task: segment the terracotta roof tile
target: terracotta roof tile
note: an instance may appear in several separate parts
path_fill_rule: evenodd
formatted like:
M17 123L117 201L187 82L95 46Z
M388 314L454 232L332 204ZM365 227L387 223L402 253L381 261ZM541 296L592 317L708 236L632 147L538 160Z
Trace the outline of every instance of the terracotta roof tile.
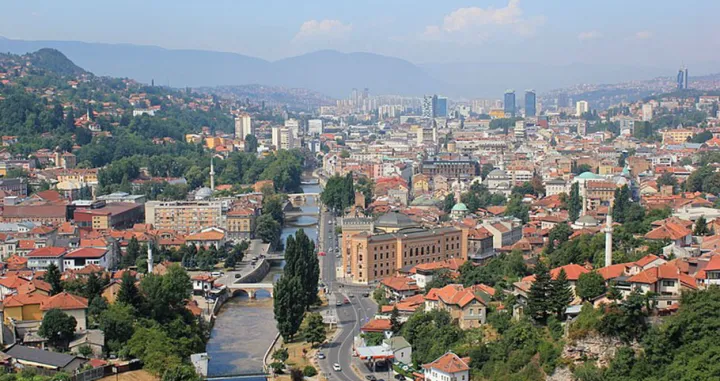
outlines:
M434 369L439 370L445 373L450 373L450 374L467 371L470 369L466 362L464 361L455 354L451 352L447 353L431 363L423 365L423 368L428 369Z
M67 249L63 247L54 247L51 246L47 247L40 248L33 250L27 254L27 257L49 257L53 258L62 257L66 253Z
M86 309L88 306L88 300L85 298L71 294L66 292L63 292L48 298L41 306L41 310L45 311L53 309L67 310L82 309Z

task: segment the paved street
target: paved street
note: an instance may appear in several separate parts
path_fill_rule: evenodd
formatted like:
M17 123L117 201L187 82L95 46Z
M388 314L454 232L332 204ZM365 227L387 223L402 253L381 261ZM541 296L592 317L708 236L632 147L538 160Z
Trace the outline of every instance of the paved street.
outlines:
M325 251L327 256L321 257L321 271L323 281L328 288L330 307L336 309L340 331L335 340L324 347L321 351L327 358L319 361L323 373L328 375L330 379L345 381L362 381L352 369L351 364L355 364L363 373L368 372L364 365L352 356L353 338L360 332L360 327L368 321L377 311L377 306L370 297L363 297L362 293L369 292L368 286L345 285L336 279L336 265L339 266L341 261L336 255L335 249L338 245L335 229L336 223L330 223L331 214L322 211L319 226L320 251ZM342 302L346 297L351 303L336 307L335 304L338 299ZM341 372L332 371L332 366L336 362L343 368Z

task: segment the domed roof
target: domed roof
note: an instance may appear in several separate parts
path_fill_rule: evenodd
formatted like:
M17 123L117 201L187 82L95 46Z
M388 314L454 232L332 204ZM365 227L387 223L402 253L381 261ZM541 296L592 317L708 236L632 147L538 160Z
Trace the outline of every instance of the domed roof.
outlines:
M584 215L579 218L576 222L577 224L586 225L584 226L591 225L597 225L598 221L593 217L589 215Z
M402 228L416 226L416 225L407 215L397 212L389 212L379 217L376 222L376 226L383 227L389 227Z
M576 177L579 179L589 180L594 179L598 179L602 178L602 177L593 173L588 171L589 172L584 172L578 176Z
M456 204L455 204L452 209L452 212L466 212L469 210L465 204L461 202Z
M487 177L507 177L507 173L504 170L500 169L495 169L488 173Z
M205 187L198 189L195 194L195 199L198 200L210 198L212 195L212 191L210 188Z

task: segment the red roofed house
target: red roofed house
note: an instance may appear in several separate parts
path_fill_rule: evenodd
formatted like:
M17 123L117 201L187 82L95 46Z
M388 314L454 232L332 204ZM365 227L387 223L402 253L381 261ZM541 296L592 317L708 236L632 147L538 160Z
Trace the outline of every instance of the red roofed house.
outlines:
M114 260L109 250L104 248L99 248L85 247L77 249L66 254L63 259L63 268L69 270L79 270L90 264L96 265L105 268L109 268L115 265Z
M370 332L383 333L388 332L392 330L391 323L390 319L372 319L365 324L365 325L361 327L361 332L366 333Z
M225 244L226 236L225 231L221 229L217 228L210 228L202 230L201 232L191 234L186 236L185 239L187 245L194 245L197 247L204 247L215 246L217 249Z
M569 284L574 294L576 285L580 275L585 273L589 273L591 271L586 268L577 264L569 264L564 266L558 267L550 270L550 274L552 279L557 279L558 275L559 275L561 270L565 271L567 278ZM521 282L516 283L527 283L532 284L535 280L535 275L530 275L522 278Z
M457 321L461 329L465 329L476 328L485 323L486 317L487 304L490 300L490 296L478 290L467 289L459 284L451 284L439 289L431 289L426 298L426 310L438 309L448 311L453 319Z
M681 292L685 290L696 290L698 287L695 278L687 274L680 272L678 268L672 263L666 263L659 266L650 268L630 277L628 281L631 285L632 289L639 289L641 293L653 292L659 295L656 298L658 308L667 308L679 302L680 298Z
M386 297L390 299L400 300L416 294L421 291L415 280L409 277L401 277L388 277L382 279L381 283L385 290Z
M698 277L700 282L706 286L713 285L720 285L720 255L713 255L703 270L699 272Z
M193 286L193 293L196 295L204 295L212 289L217 278L214 277L208 274L199 274L201 275L196 275L191 278Z
M422 366L424 370L424 381L469 381L469 372L470 368L467 362L462 359L452 352L448 352L433 362Z
M54 247L50 246L32 250L26 256L28 260L27 267L32 270L45 270L51 263L58 267L59 271L63 271L63 258L67 251L67 249L63 247Z
M18 294L18 289L25 285L29 283L29 281L23 278L16 276L10 276L0 279L0 300L4 300L6 296Z
M62 292L46 299L41 305L40 308L44 313L53 309L58 309L75 318L77 322L76 331L82 331L86 329L87 325L87 317L88 300L85 298L71 294L66 292Z
M647 233L644 237L649 240L669 240L677 246L680 247L686 247L692 245L692 230L679 224L672 222L668 222L654 229Z

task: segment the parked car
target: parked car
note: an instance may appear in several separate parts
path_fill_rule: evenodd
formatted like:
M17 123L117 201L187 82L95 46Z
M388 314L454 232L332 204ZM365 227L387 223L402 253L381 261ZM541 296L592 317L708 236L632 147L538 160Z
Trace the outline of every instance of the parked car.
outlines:
M323 353L319 352L317 354L317 358L320 359L325 359L326 357Z
M348 298L344 298L344 304L349 304L350 302Z
M342 302L338 300L336 303L337 308L338 307L343 305L343 304Z
M397 374L393 377L397 380L400 381L405 381L405 376L404 376L401 374Z
M238 279L242 277L242 274L240 273L236 273L235 275L235 279Z
M340 365L341 364L335 363L333 365L333 370L336 371L342 371L342 369Z
M371 295L367 292L365 292L361 295L364 297L368 297Z
M222 272L213 272L212 271L211 276L215 277L219 277L223 275Z

